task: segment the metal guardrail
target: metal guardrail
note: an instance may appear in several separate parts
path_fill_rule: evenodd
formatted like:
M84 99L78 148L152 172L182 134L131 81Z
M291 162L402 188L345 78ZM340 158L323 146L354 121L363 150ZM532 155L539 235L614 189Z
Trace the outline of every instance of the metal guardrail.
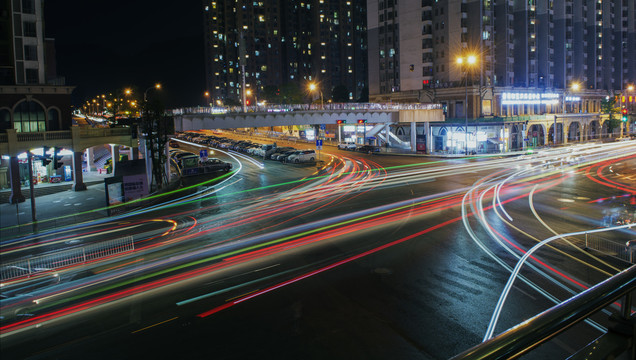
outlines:
M34 257L26 258L2 264L0 271L0 280L5 281L19 278L28 277L44 272L90 262L98 259L129 252L134 250L134 242L132 236L107 241L76 248Z
M622 305L622 316L626 319L631 317L632 299L631 294L636 288L636 265L635 265L571 298L557 305L530 319L523 322L523 326L518 325L491 339L482 343L455 356L450 360L497 359L513 359L528 353L535 348L609 305L619 298L625 296Z
M634 264L636 259L636 249L627 248L625 244L618 243L601 237L595 234L586 234L585 241L585 247L589 249L593 249L606 255L611 256L630 263Z
M298 111L375 111L408 110L433 110L442 108L441 104L397 103L329 103L324 105L315 104L262 105L246 107L247 112L275 112ZM239 106L234 106L230 107L193 107L168 110L172 115L195 114L215 114L238 113L244 113L243 107Z

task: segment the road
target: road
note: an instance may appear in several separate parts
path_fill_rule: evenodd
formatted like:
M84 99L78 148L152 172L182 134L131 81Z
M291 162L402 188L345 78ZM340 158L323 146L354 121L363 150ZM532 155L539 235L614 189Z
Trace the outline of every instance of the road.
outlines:
M15 358L79 358L88 353L97 358L127 358L140 357L177 358L212 357L224 359L254 358L353 359L445 359L481 342L512 266L525 250L553 235L602 227L604 219L634 216L636 153L633 142L582 145L521 156L466 159L447 159L368 155L336 150L327 150L321 168L266 162L264 168L236 154L220 152L214 155L233 162L235 172L195 187L163 207L102 223L90 241L100 242L109 237L104 230L135 228L135 251L68 268L33 279L19 279L2 288L12 296L2 300L1 352ZM495 333L507 329L627 267L626 263L585 250L585 237L567 237L539 251L522 272L502 311ZM529 358L565 358L601 334L610 323L603 312L533 352ZM15 251L15 239L2 244L3 255L10 250L13 257L38 254L39 249L27 245ZM618 243L636 237L632 229L603 233L603 238ZM69 238L90 232L82 227L69 230Z

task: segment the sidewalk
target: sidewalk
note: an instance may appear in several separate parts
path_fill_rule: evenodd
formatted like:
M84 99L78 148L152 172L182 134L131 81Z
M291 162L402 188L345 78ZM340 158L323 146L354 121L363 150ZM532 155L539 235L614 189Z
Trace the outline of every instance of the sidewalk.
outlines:
M102 208L106 206L104 179L113 175L111 174L100 174L96 172L84 173L84 182L87 186L87 190L76 192L71 189L73 182L66 182L54 184L45 183L34 186L36 218L40 224L38 228L40 230L64 226L88 220L108 216L105 210L89 214L79 214L92 210ZM23 187L22 192L27 201L17 204L11 204L7 201L12 190L8 189L0 190L0 232L0 237L13 237L33 232L30 193L29 187Z

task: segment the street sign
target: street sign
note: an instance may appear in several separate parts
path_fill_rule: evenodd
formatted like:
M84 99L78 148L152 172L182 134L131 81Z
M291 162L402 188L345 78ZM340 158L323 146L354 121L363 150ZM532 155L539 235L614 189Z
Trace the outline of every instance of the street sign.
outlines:
M367 137L367 139L372 140L376 140L376 137Z
M321 130L325 130L326 129L326 125L324 124L320 124L320 128Z
M318 147L322 147L323 143L323 140L321 139L317 139L316 142L316 146Z
M208 154L207 149L201 149L200 152L199 157L200 155L200 160L203 162L207 161L208 157Z

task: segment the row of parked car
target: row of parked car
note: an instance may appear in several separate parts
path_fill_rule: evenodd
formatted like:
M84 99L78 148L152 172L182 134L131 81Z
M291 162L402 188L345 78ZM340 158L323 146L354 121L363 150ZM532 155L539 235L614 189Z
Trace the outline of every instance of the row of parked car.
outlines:
M354 143L350 142L347 142L343 143L339 143L338 145L338 149L344 150L357 151L371 154L372 153L376 152L380 152L380 148L376 146L368 145L358 145Z
M186 132L184 133L178 133L177 137L184 140L213 147L232 150L261 158L294 163L315 162L317 158L315 150L311 149L300 150L290 147L277 147L276 143L267 144L255 143L249 140L240 140L230 139L216 135L204 135L197 133Z
M316 152L312 149L300 150L290 147L279 147L268 157L272 160L283 162L301 163L302 162L315 162L316 158Z

